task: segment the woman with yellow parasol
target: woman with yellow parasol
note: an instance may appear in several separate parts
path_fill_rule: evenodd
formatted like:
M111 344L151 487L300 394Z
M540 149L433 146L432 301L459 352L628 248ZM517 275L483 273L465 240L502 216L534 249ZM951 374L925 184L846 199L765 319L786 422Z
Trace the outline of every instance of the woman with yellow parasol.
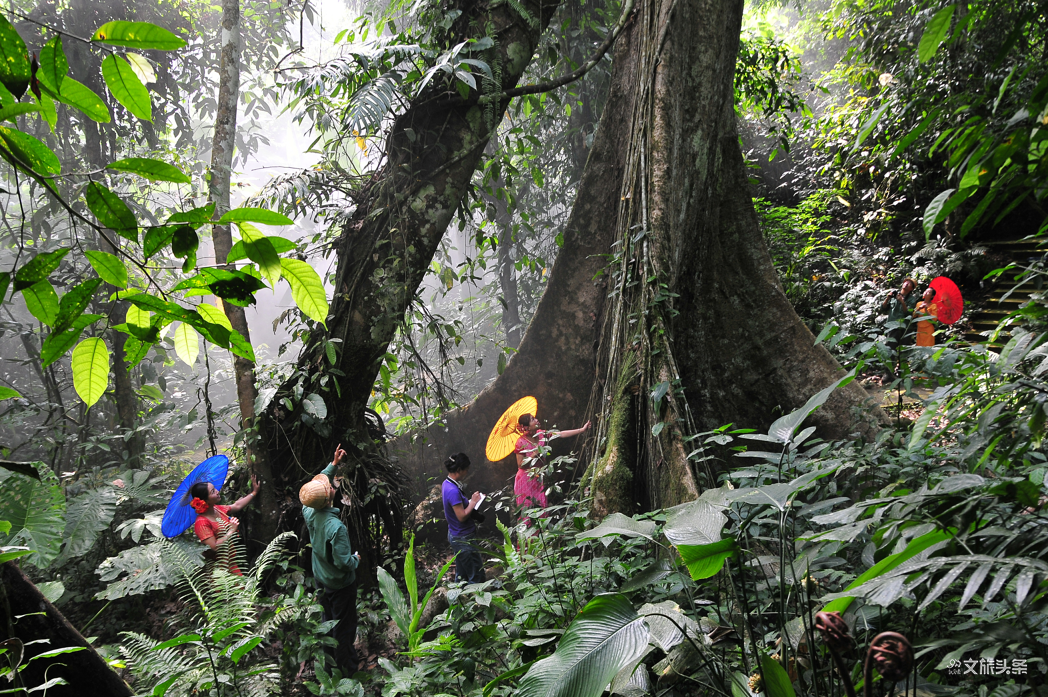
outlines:
M514 484L517 507L524 508L538 507L545 508L548 504L541 477L541 469L547 464L545 458L548 439L552 436L569 437L585 433L590 427L590 421L580 428L556 432L542 430L540 421L535 415L538 400L529 396L517 401L503 414L489 436L486 452L488 459L492 461L501 460L512 452L516 454L518 469Z

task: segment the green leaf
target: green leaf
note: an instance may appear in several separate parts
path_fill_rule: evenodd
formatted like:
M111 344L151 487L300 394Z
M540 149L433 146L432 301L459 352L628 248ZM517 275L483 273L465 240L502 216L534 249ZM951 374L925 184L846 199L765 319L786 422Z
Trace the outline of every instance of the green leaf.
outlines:
M88 407L92 406L102 397L108 386L110 354L103 340L96 337L90 337L80 342L73 351L71 363L75 390Z
M383 567L377 567L377 573L379 589L386 603L392 618L405 637L410 636L410 630L411 616L408 604L394 578Z
M85 197L89 208L98 220L100 224L115 231L121 236L134 242L138 243L138 224L134 214L120 198L106 187L96 182L90 182L85 190Z
M23 296L28 310L37 320L48 326L52 326L57 318L59 307L59 301L56 291L50 282L45 279L23 290Z
M221 217L218 222L219 224L240 223L244 222L255 223L277 226L285 226L295 224L292 220L281 214L276 212L261 208L253 207L245 207L230 210Z
M157 651L183 645L189 643L198 642L202 641L202 637L199 634L184 634L156 645L150 650Z
M196 307L197 311L204 320L213 324L222 326L231 331L232 331L232 326L226 314L220 309L213 305L206 303L201 303Z
M735 540L729 537L712 544L702 545L678 545L677 549L683 561L688 568L693 580L699 580L712 577L722 569L727 559L734 555L737 548Z
M779 662L766 655L761 655L761 669L764 686L764 694L768 697L797 697L787 672Z
M0 474L0 519L11 522L11 532L0 544L25 546L37 553L32 562L43 569L58 555L63 534L66 503L62 488L54 472L42 463L34 463L38 479L30 478L4 470Z
M301 311L308 317L325 326L329 307L324 288L319 276L311 266L303 261L295 259L281 259L282 274L291 286L292 296Z
M51 252L45 252L38 254L29 262L17 271L15 275L13 288L15 292L21 291L47 278L59 265L61 261L69 251L69 249L62 249Z
M42 47L39 59L39 68L37 72L37 78L42 84L56 94L60 93L63 81L68 72L69 67L67 58L64 52L60 36L55 36Z
M275 236L266 236L274 248L278 255L296 249L296 243L283 237ZM243 241L237 241L233 246L227 256L227 263L231 263L249 258L248 257Z
M192 180L178 168L170 164L156 159L135 157L131 158L125 158L107 165L109 169L135 174L151 181L163 181L189 184Z
M927 62L934 56L950 28L952 19L955 9L955 5L950 5L939 10L928 23L918 45L918 56L921 63Z
M85 328L103 318L103 315L95 314L82 315L75 319L71 327L59 332L53 332L44 340L41 350L41 361L44 368L48 366L66 354L76 343Z
M642 537L652 540L658 526L654 521L639 521L616 512L609 515L599 525L592 529L575 535L577 540L596 539L601 539L607 536ZM610 544L611 540L604 540L606 544Z
M264 637L254 636L246 638L235 644L233 649L230 653L230 657L234 664L237 664L242 657L261 643Z
M102 282L101 279L91 279L74 287L62 296L57 317L54 326L54 332L61 332L74 325L75 320L79 318L89 303L93 295Z
M947 201L955 190L951 188L940 193L930 202L925 211L923 219L923 227L927 241L929 239L935 226L941 219L939 215Z
M0 108L0 120L15 122L16 117L28 113L39 112L40 108L34 104L20 102Z
M31 69L28 52L24 41L5 16L0 13L0 83L17 98L21 98L28 88L31 77Z
M802 407L776 420L768 430L768 435L785 444L791 441L796 430L810 414L822 405L837 388L846 385L855 378L854 372L846 375L836 382L813 395Z
M61 165L57 157L49 148L36 138L20 131L0 126L0 135L3 151L15 164L41 175L55 175L61 173Z
M111 21L100 27L92 36L92 40L112 45L141 49L149 49L170 51L180 49L186 45L185 41L169 31L156 25L146 22Z
M102 61L101 68L104 80L114 98L134 115L143 120L152 122L151 100L148 91L128 62L115 54L111 54Z
M157 82L157 78L156 73L148 59L138 53L127 52L125 56L140 81L145 85Z
M925 406L925 410L915 422L907 448L907 452L913 453L919 449L921 439L931 420L936 415L938 406L937 402L931 402Z
M84 253L92 267L101 279L110 284L119 288L126 288L128 284L128 273L125 264L116 256L106 252L95 250L88 250Z
M63 539L64 545L59 560L67 560L82 556L91 549L102 532L108 529L115 515L119 495L113 487L103 487L80 495L68 502Z
M198 227L210 221L214 213L215 205L211 203L205 206L173 214L168 219L168 223L186 223Z
M170 243L178 227L171 225L151 228L146 231L143 241L143 251L145 258L149 258L158 252ZM192 231L191 226L188 230Z
M196 266L196 255L199 245L199 236L194 228L186 224L175 229L171 238L172 252L176 258L185 259L182 269L186 273Z
M10 286L11 276L9 272L0 272L0 304L6 301L7 296L7 292Z
M264 283L256 276L239 271L233 270L205 268L201 270L200 277L214 295L233 305L244 307L255 303L254 293L266 287Z
M107 123L111 121L111 115L107 106L98 94L70 76L66 76L62 82L61 91L51 95L59 101L77 109L93 120L100 123Z
M150 325L150 321L151 313L135 305L131 304L127 308L125 318L125 323L129 325L145 328Z
M273 243L252 224L241 221L238 225L244 246L244 250L248 258L257 263L262 275L274 289L281 276L281 261Z
M519 684L515 697L599 697L614 677L625 667L634 663L648 650L649 631L643 617L639 616L628 599L622 594L601 594L590 601L569 625L554 654L535 663Z
M15 398L21 398L21 395L15 390L9 387L4 386L0 386L0 401Z
M199 341L197 332L188 324L183 322L176 329L173 338L174 346L176 354L183 362L192 367L194 365L199 353Z

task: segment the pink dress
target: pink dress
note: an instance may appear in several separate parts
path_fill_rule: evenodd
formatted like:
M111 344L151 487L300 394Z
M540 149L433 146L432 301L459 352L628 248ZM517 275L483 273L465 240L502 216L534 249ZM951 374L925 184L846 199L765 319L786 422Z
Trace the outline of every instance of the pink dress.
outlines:
M537 445L523 435L519 437L515 445L515 453L521 454L526 458L537 458L527 470L523 467L519 468L515 478L514 487L517 506L524 508L544 507L548 505L544 489L538 469L546 463L539 456L537 449L546 447L546 433L540 430L535 433Z

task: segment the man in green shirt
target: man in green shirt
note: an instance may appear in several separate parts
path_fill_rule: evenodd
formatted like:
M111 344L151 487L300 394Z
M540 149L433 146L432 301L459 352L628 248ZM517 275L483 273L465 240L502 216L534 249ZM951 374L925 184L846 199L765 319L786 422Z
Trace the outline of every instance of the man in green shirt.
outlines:
M905 278L900 290L888 294L883 301L880 309L888 311L887 323L898 322L908 322L912 317L917 301L917 296L912 293L917 284L913 279ZM900 343L903 338L906 329L905 325L895 327L889 327L888 332L889 344L893 349Z
M319 600L324 610L323 621L337 620L333 635L338 643L334 653L335 665L341 670L343 677L350 677L357 671L359 661L354 646L357 624L356 593L356 570L359 563L359 554L352 552L347 527L339 518L339 509L332 507L339 487L331 484L335 469L346 453L339 444L334 454L332 463L300 489L300 500L312 547L312 568L319 590Z

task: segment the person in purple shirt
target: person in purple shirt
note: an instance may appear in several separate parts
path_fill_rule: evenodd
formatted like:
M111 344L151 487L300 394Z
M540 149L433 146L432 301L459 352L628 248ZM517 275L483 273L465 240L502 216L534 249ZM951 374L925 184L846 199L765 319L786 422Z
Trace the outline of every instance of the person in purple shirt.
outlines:
M482 498L480 492L474 492L471 497L467 498L462 488L462 482L467 478L471 460L463 453L458 453L449 457L445 462L448 475L442 486L443 506L449 529L448 538L452 551L456 553L456 581L465 581L469 583L481 583L485 581L483 569L483 560L473 541L476 531L476 524L472 518L476 507Z

